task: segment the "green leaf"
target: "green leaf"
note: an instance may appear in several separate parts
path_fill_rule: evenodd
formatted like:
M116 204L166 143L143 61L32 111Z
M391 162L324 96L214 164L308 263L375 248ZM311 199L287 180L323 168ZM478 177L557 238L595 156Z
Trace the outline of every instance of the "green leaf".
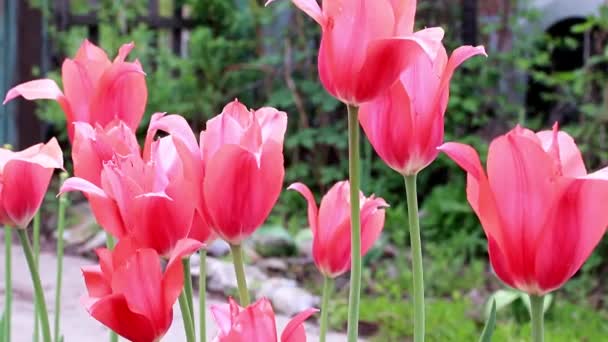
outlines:
M496 300L493 299L492 301L490 313L483 330L479 342L491 342L492 338L496 325Z
M495 302L496 306L496 310L500 310L510 305L516 300L520 298L521 293L517 291L513 290L497 290L490 298L486 306L485 315L486 318L489 318L491 314L491 308L490 303Z

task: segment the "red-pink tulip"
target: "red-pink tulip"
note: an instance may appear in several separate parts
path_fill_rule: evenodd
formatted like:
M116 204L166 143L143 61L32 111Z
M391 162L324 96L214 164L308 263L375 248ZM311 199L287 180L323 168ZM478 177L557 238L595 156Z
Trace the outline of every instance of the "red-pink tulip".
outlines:
M448 102L450 81L455 70L461 63L473 56L486 53L483 47L464 46L456 50L448 60L445 48L441 47L433 60L425 56L421 56L405 70L400 79L388 90L370 102L362 104L360 112L360 122L369 140L378 154L391 168L404 175L416 174L431 163L438 155L437 147L443 143L444 135L444 116Z
M335 184L322 199L319 209L313 195L307 186L301 183L294 183L288 188L299 192L308 201L308 217L310 228L313 234L313 258L318 269L325 275L332 278L341 275L351 268L351 249L350 210L350 186L348 181L343 181ZM384 225L385 215L384 208L389 206L383 199L374 196L366 197L360 192L361 217L361 255L365 255L369 251L380 235Z
M278 342L275 316L270 301L264 297L246 308L241 307L231 298L229 298L229 304L212 306L211 311L214 319L219 328L219 332L213 342ZM312 308L302 312L294 317L287 325L283 331L281 337L281 342L306 342L306 334L303 326L303 322L319 310Z
M43 200L53 174L54 170L63 168L63 154L57 141L54 137L46 144L38 144L18 152L14 152L0 147L0 224L25 229L41 206Z
M476 151L468 145L453 143L445 144L439 148L468 172L467 193L468 201L479 218L488 239L490 260L498 277L508 285L530 294L542 295L559 288L577 272L605 233L608 222L608 212L604 206L608 201L608 174L607 169L588 175L579 150L574 141L567 133L559 131L556 123L553 130L535 133L519 126L505 135L496 138L489 147L486 175L483 169Z
M433 28L413 33L416 7L416 0L346 0L323 0L322 10L316 0L291 0L294 4L318 23L322 29L322 37L318 60L319 73L321 81L328 92L343 102L355 105L371 100L391 86L398 78L403 69L425 52L433 57L443 36L443 29ZM269 0L267 4L275 1Z
M94 126L98 124L104 126L117 119L124 121L132 130L136 130L143 116L147 99L147 90L145 80L145 75L139 62L125 62L126 57L134 46L132 43L123 45L120 49L117 57L111 62L103 50L86 40L80 47L74 59L66 59L62 66L62 78L64 91L62 92L54 81L49 79L43 79L31 81L21 84L9 90L3 103L21 95L28 100L43 99L56 100L61 106L66 118L69 137L73 138L73 122L87 122Z
M262 108L252 112L236 100L226 106L221 114L209 120L205 131L200 133L200 149L193 133L184 119L174 115L154 117L151 123L148 138L155 133L156 129L168 132L175 139L177 149L183 160L188 160L186 169L191 177L200 179L201 188L199 204L202 214L214 231L227 242L237 244L250 235L264 222L276 202L281 191L284 176L283 151L283 141L287 123L287 114L272 108Z
M86 122L78 122L74 123L75 133L72 150L72 158L74 166L74 176L87 180L97 186L101 186L101 175L104 163L112 160L115 154L124 157L133 154L137 155L141 152L135 134L124 122L120 121L112 123L105 127L103 127L98 124L94 128Z
M159 256L155 250L147 248L139 248L131 239L122 239L113 251L104 248L96 251L99 259L99 265L83 267L82 270L88 293L81 300L91 316L120 335L133 342L157 342L168 330L174 317L172 308L184 285L182 258L189 256L202 246L200 242L193 240L182 240L177 243L163 272Z
M111 160L103 162L99 186L86 179L80 178L70 178L62 185L61 192L74 191L81 191L86 194L98 223L107 231L120 239L129 236L134 238L139 245L155 249L161 255L168 255L178 241L189 236L192 227L201 224L196 214L196 193L191 189L198 185L186 175L184 163L180 159L172 137L166 137L156 141L148 146L151 151L144 151L145 159L137 153L122 155L114 152Z

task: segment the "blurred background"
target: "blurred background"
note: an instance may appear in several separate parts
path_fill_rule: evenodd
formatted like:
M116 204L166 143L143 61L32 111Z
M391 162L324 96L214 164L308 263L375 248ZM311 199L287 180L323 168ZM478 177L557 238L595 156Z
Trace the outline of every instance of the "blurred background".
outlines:
M140 59L146 72L149 95L146 117L139 132L143 136L150 114L161 111L183 114L197 131L203 129L205 120L219 113L225 104L237 97L250 107L273 106L289 113L289 130L285 141L286 184L302 180L319 196L337 181L347 178L346 112L342 105L325 93L318 80L316 62L320 33L318 26L286 0L278 0L266 9L260 0L0 0L0 93L21 82L41 77L50 77L60 81L60 64L66 56L73 56L84 38L102 46L112 58L121 44L134 40L136 47L130 56ZM416 27L444 26L448 51L465 44L484 44L490 58L475 58L465 63L452 81L450 105L446 115L446 139L474 144L484 158L488 141L519 123L536 130L550 128L556 120L577 140L589 170L608 165L608 0L419 0ZM421 210L428 306L428 329L430 341L468 341L476 339L483 324L486 300L494 294L499 301L497 341L525 341L529 332L526 304L517 294L508 291L495 279L488 264L485 237L465 198L465 174L442 156L420 175ZM411 307L409 297L411 278L405 196L401 177L383 164L365 140L363 144L363 191L381 196L391 203L382 240L366 258L361 318L363 334L378 341L408 341L411 337ZM608 333L608 243L605 239L577 276L564 289L556 293L547 312L547 341L603 341ZM58 135L68 150L63 113L56 103L48 101L30 102L18 100L0 108L0 142L24 147ZM297 194L284 192L272 214L265 233L279 235L288 246L309 240L304 202ZM320 279L311 268L291 266L282 271L313 293L320 293ZM347 277L338 281L339 293L334 299L335 312L330 318L335 329L346 328ZM296 256L299 248L287 248L276 251L256 251L261 257ZM48 240L53 241L53 233L47 231ZM49 216L54 208L47 206Z

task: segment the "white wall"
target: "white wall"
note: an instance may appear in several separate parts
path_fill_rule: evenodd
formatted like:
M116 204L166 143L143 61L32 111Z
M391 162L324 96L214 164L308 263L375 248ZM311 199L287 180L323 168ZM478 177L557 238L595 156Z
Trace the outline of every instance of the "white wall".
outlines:
M540 20L543 29L547 29L552 25L564 19L575 17L584 17L597 12L598 8L607 0L528 0L529 4L541 10L542 15Z

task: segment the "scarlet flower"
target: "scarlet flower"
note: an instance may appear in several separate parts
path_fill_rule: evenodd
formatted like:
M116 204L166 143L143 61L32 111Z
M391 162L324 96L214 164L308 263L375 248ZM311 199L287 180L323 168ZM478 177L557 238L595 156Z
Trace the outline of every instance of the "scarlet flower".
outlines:
M164 273L160 263L160 257L154 249L140 248L130 239L124 239L119 241L115 249L111 251L104 248L96 250L100 265L82 267L82 271L86 285L88 294L82 297L81 301L91 316L123 337L134 342L157 342L168 330L173 320L173 306L184 285L182 258L189 256L202 246L200 242L188 239L179 241L171 254Z
M154 249L161 255L168 255L179 240L189 237L192 229L207 229L196 214L196 193L191 190L197 186L196 181L189 178L185 172L184 162L180 159L172 137L165 137L148 145L143 158L139 152L121 155L115 149L110 160L103 161L99 186L90 180L74 177L65 181L60 192L81 191L87 195L93 212L99 224L112 235L119 238L132 237L139 245ZM97 159L103 160L105 151L102 143L86 145L91 142L77 140L78 143L83 142L83 146L103 147L85 157L92 161L89 166L95 171ZM78 136L85 136L84 131L89 131L90 127L78 125ZM134 133L129 131L127 140L135 140ZM135 146L131 144L125 144L127 151ZM105 133L97 136L105 139L109 137ZM123 129L118 135L127 132Z
M457 67L470 57L481 54L486 55L483 47L464 46L456 49L449 60L445 49L442 45L434 59L430 59L425 55L421 56L406 69L398 81L392 87L370 102L361 105L359 120L371 144L382 159L394 170L404 175L414 175L431 163L438 155L437 147L443 143L444 135L444 115L448 104L450 81Z
M57 141L54 137L46 144L38 144L18 152L14 152L8 149L0 148L0 224L25 229L41 206L43 200L53 174L54 169L63 169L63 154Z
M20 84L9 90L3 104L21 95L28 100L43 99L56 100L60 105L66 117L68 133L71 141L74 134L73 122L87 122L94 126L98 124L105 126L116 119L124 121L132 130L136 130L143 116L147 99L147 89L145 81L145 75L139 62L124 62L127 56L134 46L133 43L123 45L119 50L118 56L111 62L103 50L86 40L80 47L74 59L66 59L62 66L63 93L54 80L48 79L35 80Z
M344 273L350 269L351 265L350 192L350 186L348 181L342 181L335 184L321 200L320 210L317 206L313 195L307 186L301 183L294 183L288 189L298 191L308 201L308 217L310 228L313 234L313 256L316 266L324 275L334 278ZM360 191L361 219L361 255L365 255L369 251L380 235L384 225L385 215L384 208L389 206L383 199L374 196L366 197Z
M508 285L533 295L543 295L559 288L577 272L589 256L604 234L608 225L608 212L605 208L608 198L608 168L588 175L579 150L574 141L566 132L558 131L557 123L551 131L534 132L518 126L508 133L495 139L489 147L486 176L475 149L467 145L456 143L447 143L439 148L467 172L467 199L480 220L488 240L490 260L498 277Z
M291 0L294 4L318 23L322 29L322 37L318 60L318 66L320 79L327 91L342 102L355 105L371 100L390 87L398 78L403 69L424 53L434 56L443 36L443 30L439 28L432 28L413 33L416 7L416 0L340 0L323 0L322 10L316 0ZM267 5L274 1L268 0Z
M174 139L182 160L189 160L185 169L193 178L198 177L201 187L199 203L200 211L216 234L231 244L237 244L250 235L264 222L277 200L281 191L285 171L283 161L283 140L287 125L287 114L268 107L250 111L241 103L236 100L224 107L221 114L209 120L204 131L200 135L200 148L186 120L178 116L154 116L151 122L148 138L155 133L156 129L168 132Z
M229 298L229 304L221 305L213 305L211 308L212 315L219 328L218 336L212 341L217 342L278 342L275 316L270 302L267 298L262 298L255 303L245 308L240 307L232 298ZM281 342L306 342L306 334L302 323L318 310L314 308L310 308L295 316L287 325L283 331L281 337Z

